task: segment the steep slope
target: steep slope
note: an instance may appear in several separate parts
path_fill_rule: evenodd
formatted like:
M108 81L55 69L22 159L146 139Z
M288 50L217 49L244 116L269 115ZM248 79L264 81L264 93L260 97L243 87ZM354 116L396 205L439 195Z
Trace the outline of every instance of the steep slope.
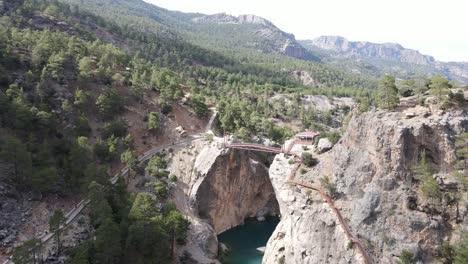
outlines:
M297 173L296 179L328 188L323 183L326 176L329 180L328 190L336 197L334 204L340 211L352 234L359 239L375 263L395 263L404 250L411 252L415 261L426 263L437 263L438 249L444 241L451 243L458 240L461 231L466 227L466 216L463 222L456 222L457 209L454 204L446 206L441 205L434 210L430 202L420 192L410 170L418 159L421 151L425 150L436 177L439 187L447 197L453 193L454 177L448 173L455 159L454 141L459 133L468 130L468 120L465 109L459 109L443 112L424 107L417 107L406 110L417 114L413 119L405 119L405 112L392 112L374 111L354 116L350 122L347 132L331 151L323 154L315 154L319 164L302 175ZM346 236L335 214L316 191L294 186L287 182L287 176L292 167L283 155L278 155L270 168L270 176L279 202L282 219L268 243L263 263L351 263L364 263L363 258ZM466 215L466 208L460 205L460 215ZM298 146L292 151L304 151ZM416 205L410 205L416 200Z
M339 36L323 36L310 40L303 40L299 41L303 46L310 50L322 55L325 61L329 62L336 65L346 65L354 68L354 71L373 74L384 74L386 73L395 74L402 78L406 77L410 77L418 73L423 73L432 75L436 74L440 74L454 81L464 83L468 83L468 63L461 62L457 63L453 62L443 62L437 61L434 57L422 54L419 51L405 48L399 44L395 43L383 43L381 44L363 41L350 41L343 37ZM374 68L376 69L370 69L369 65Z
M192 263L217 263L218 251L218 243L216 235L236 226L243 224L246 217L261 217L278 214L278 204L268 174L268 169L263 163L263 156L247 151L225 149L223 139L215 137L212 142L208 141L197 141L188 149L182 149L174 153L170 160L169 169L171 173L181 176L173 193L178 208L189 218L191 223L187 245L177 250L182 255L188 255L199 262Z
M393 43L387 43L379 44L361 41L359 42L353 42L339 36L322 36L310 41L303 41L309 46L315 46L319 48L336 52L342 54L345 56L359 56L393 60L406 63L421 65L428 65L434 63L435 59L430 56L424 55L415 50L410 49L406 49L399 44Z
M219 50L220 45L225 48L236 49L243 48L253 51L253 50L265 53L272 53L281 54L295 58L306 60L319 60L312 53L301 46L296 40L292 34L286 33L278 29L274 24L267 20L253 15L243 15L236 17L225 14L205 15L201 14L185 13L167 10L139 0L124 1L120 0L113 1L107 0L92 0L81 7L90 11L97 10L101 10L100 15L110 19L114 18L116 14L123 19L118 23L125 23L130 22L140 30L159 33L172 31L182 35L191 42L198 45L208 47ZM67 3L82 5L82 2L75 0L60 0ZM101 9L105 6L105 10Z
M190 51L193 64L199 65L219 67L231 74L245 74L252 78L269 78L276 84L293 87L304 85L293 78L292 73L297 70L307 71L321 86L326 87L338 86L358 88L370 88L376 85L372 77L358 75L351 73L344 68L340 70L320 62L317 56L303 48L295 39L293 35L281 31L270 22L262 18L251 15L243 15L238 17L222 14L207 16L202 14L184 13L167 10L139 0L124 1L120 0L92 0L85 2L78 0L58 0L71 5L70 9L75 12L92 14L104 18L95 21L113 32L115 23L127 37L132 37L132 48L160 60L159 56L153 56L161 48L153 42L159 43L159 36L164 40L171 40L184 45L176 46L178 52L186 53ZM168 59L180 67L186 63L183 58L174 59L169 56L162 59ZM224 73L215 72L215 74L224 76L211 78L224 80L230 78ZM84 17L81 22L90 22ZM265 83L256 79L256 83ZM235 77L230 80L235 81Z
M293 34L286 33L277 28L273 23L263 18L253 15L241 15L237 17L222 13L218 14L196 17L192 21L196 23L195 27L203 31L210 31L215 30L218 34L210 36L219 40L228 38L234 46L241 46L258 50L265 53L276 53L285 55L291 57L306 60L318 60L318 58L301 46L296 40Z

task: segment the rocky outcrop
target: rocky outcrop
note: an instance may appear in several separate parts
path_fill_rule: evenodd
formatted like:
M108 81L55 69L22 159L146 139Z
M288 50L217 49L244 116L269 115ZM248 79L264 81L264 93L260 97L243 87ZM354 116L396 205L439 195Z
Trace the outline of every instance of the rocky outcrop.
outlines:
M223 13L218 14L208 15L193 18L192 21L196 24L207 24L230 25L237 25L243 29L236 32L240 34L245 34L245 36L241 38L242 45L248 44L246 46L257 48L266 53L278 53L295 58L307 60L318 60L318 58L298 43L293 35L280 30L271 22L264 18L253 15L246 15L234 16ZM245 39L252 39L252 36L256 37L251 41L246 44ZM247 27L243 25L255 25L255 27Z
M246 218L251 217L261 218L268 215L277 215L280 210L269 178L268 169L263 162L264 158L245 151L223 149L221 139L215 139L213 143L198 142L191 148L180 151L173 156L170 166L171 172L179 176L179 182L174 195L178 207L191 221L187 246L179 250L182 253L187 252L194 259L201 263L212 263L217 256L218 248L217 234L243 223Z
M198 23L205 23L228 24L256 24L271 27L275 26L268 20L261 17L249 14L244 15L234 16L224 13L219 13L217 14L200 16L193 19L192 21Z
M289 163L289 158L281 154L276 156L274 161L270 168L270 177L275 190L280 208L281 216L281 220L268 242L262 262L266 264L275 263L360 263L360 256L352 250L346 250L348 241L342 229L337 225L337 221L332 211L317 193L293 185L287 182L287 180L294 165ZM297 151L296 146L292 151Z
M424 55L415 50L405 48L399 44L395 43L386 43L380 44L362 41L354 42L339 36L321 36L310 41L310 44L325 50L330 50L348 55L349 56L362 56L394 60L402 62L420 65L428 65L434 63L435 59L431 56Z
M405 48L401 45L396 43L375 43L364 41L350 41L345 38L338 36L322 36L311 40L300 40L299 43L307 49L315 52L321 54L321 58L325 61L347 68L353 72L374 75L383 73L396 75L401 78L413 78L415 74L422 73L426 75L434 75L439 74L451 80L464 84L468 83L468 62L447 62L437 61L434 57L422 54L416 50Z
M278 207L273 189L268 176L268 170L258 157L246 151L233 150L223 155L219 156L206 174L193 188L191 194L191 199L196 210L201 217L207 220L218 234L238 225L243 223L245 218L250 217L255 217L278 214Z
M300 81L303 85L313 87L319 87L322 85L312 77L308 72L304 71L299 71L299 70L297 71L293 71L292 76L294 78Z
M27 201L22 201L26 199L11 185L0 180L0 248L0 252L14 245L16 241L18 231L21 226L26 220L30 214L30 203Z
M458 224L453 220L456 213L454 205L446 209L449 217L444 219L439 215L432 218L424 211L425 202L418 190L411 182L410 168L419 157L421 150L425 150L431 165L437 173L442 188L444 183L452 180L448 173L455 158L454 146L455 136L462 131L468 131L468 117L466 110L458 109L429 115L406 119L404 112L392 112L374 111L354 116L349 124L348 130L339 142L328 152L315 156L320 163L303 175L299 173L295 176L300 180L320 184L320 178L329 177L331 185L335 188L335 205L340 211L352 234L359 240L376 263L395 263L402 250L408 250L414 253L415 260L424 263L435 263L436 247L444 242L456 239L458 231L467 224L466 216L463 224ZM293 165L288 165L288 159L278 154L270 168L270 175L280 208L282 219L269 241L262 263L364 263L364 259L348 240L334 213L317 192L286 183ZM417 210L411 210L406 206L409 196L419 196ZM292 151L302 151L299 145ZM465 207L460 214L467 215Z
M333 146L332 142L327 138L321 138L318 143L317 146L317 152L319 153L323 153L331 149Z

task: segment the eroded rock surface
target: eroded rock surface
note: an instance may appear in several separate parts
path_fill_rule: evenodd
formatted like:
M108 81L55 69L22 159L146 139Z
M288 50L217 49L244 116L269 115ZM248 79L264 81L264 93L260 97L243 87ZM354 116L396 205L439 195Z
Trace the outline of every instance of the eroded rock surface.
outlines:
M436 263L436 247L444 241L455 240L460 229L467 225L466 216L463 223L455 223L455 207L447 208L450 220L445 220L439 215L432 217L424 211L424 202L417 188L411 188L411 175L409 170L424 149L434 170L439 176L440 187L444 189L444 181L450 181L450 165L455 160L454 144L457 134L468 129L468 116L465 110L459 109L406 119L403 112L391 112L375 111L353 116L347 131L339 142L328 152L315 156L320 163L303 175L297 174L295 178L320 185L320 178L329 177L330 181L336 188L337 197L335 204L340 211L354 236L358 238L376 263L395 263L402 250L412 251L415 255L415 259L421 263ZM300 188L286 182L292 167L282 155L278 155L270 168L270 177L279 202L282 219L268 243L262 263L364 263L364 260L356 249L351 247L335 215L316 191ZM410 194L420 197L416 210L409 210L406 205ZM299 152L303 149L297 146L293 149ZM460 214L467 215L466 208Z
M198 142L191 148L176 153L170 166L171 172L179 176L179 183L175 194L175 198L178 208L189 217L191 224L189 234L189 240L186 247L180 249L181 252L187 251L193 259L200 263L214 263L218 252L218 243L216 235L238 225L242 224L247 217L259 217L279 214L279 209L269 177L268 169L263 162L264 158L246 151L222 149L221 139L215 139L213 143Z
M196 208L200 216L208 220L218 234L244 222L244 218L266 215L273 215L278 213L278 208L273 189L268 176L268 168L260 161L259 157L246 151L232 150L226 154L218 157L197 188L192 189L191 197L196 203Z

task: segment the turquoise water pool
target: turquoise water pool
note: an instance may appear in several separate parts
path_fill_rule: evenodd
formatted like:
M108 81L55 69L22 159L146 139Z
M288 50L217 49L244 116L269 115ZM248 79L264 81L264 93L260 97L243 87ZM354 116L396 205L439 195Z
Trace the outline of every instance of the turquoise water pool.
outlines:
M244 225L238 226L223 233L218 236L218 241L226 245L231 249L231 253L227 257L224 263L229 264L261 264L262 256L255 248L265 246L272 233L279 222L279 218L275 217L270 217L265 220L267 221L260 222L255 219L247 219Z

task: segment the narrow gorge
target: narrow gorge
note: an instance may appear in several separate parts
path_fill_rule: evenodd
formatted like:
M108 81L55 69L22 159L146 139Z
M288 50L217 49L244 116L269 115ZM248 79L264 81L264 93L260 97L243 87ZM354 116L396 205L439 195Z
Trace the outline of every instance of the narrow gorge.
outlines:
M190 229L189 242L185 247L179 250L189 252L193 258L202 263L212 263L218 256L218 246L217 235L238 225L242 225L247 218L255 218L263 221L266 217L279 215L279 208L275 193L269 177L268 166L274 156L242 150L231 150L224 147L221 138L215 138L213 142L197 142L188 150L184 149L174 153L170 167L172 172L182 175L176 193L176 200L178 208L190 217L192 224Z
M317 185L329 192L353 236L358 239L374 263L395 263L401 251L408 250L425 263L433 263L438 250L431 245L431 241L457 241L463 224L455 220L456 214L454 205L444 208L445 214L429 215L431 205L423 199L419 190L410 187L418 182L411 175L411 168L425 151L432 168L436 171L437 182L441 189L449 192L454 184L453 176L448 171L455 158L455 139L457 134L468 129L468 119L463 109L444 112L426 107L415 107L417 118L407 118L406 112L395 112L373 111L353 116L344 135L329 152L320 153L316 147L296 144L292 151L298 153L310 152L316 159L317 166L303 167L296 175L297 180ZM318 192L289 183L289 176L295 165L292 157L281 154L269 157L257 153L224 148L222 139L216 137L213 142L197 142L189 149L174 154L172 168L180 175L184 175L180 184L183 197L176 199L181 210L191 218L190 241L181 251L186 251L200 263L210 263L216 260L218 253L217 235L243 223L247 217L263 218L268 215L280 215L281 220L267 244L263 263L366 263L363 257L346 235L335 213ZM460 208L460 215L466 215L466 208ZM415 199L415 207L408 205ZM273 162L267 167L269 158Z

